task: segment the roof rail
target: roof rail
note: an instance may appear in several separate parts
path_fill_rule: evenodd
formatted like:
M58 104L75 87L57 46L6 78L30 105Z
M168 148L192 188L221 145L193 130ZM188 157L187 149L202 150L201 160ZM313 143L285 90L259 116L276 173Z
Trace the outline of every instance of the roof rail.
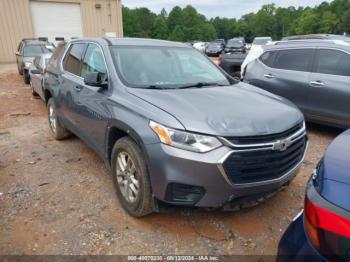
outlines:
M107 43L108 45L112 45L112 42L110 41L111 40L106 37L103 37L103 38Z
M289 44L294 45L292 44L309 43L328 43L340 45L350 46L350 38L349 41L344 40L332 39L301 39L299 40L283 40L279 41L271 42L265 45L278 45Z

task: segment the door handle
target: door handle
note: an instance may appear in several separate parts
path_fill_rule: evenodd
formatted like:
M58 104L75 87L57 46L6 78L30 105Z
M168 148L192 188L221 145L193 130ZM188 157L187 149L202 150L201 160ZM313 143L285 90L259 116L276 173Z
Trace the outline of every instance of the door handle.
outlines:
M80 92L82 89L82 87L78 85L74 87L76 92Z
M321 87L325 85L324 82L320 81L310 81L309 85L312 86Z
M271 74L264 74L264 77L270 79L274 78L275 77Z

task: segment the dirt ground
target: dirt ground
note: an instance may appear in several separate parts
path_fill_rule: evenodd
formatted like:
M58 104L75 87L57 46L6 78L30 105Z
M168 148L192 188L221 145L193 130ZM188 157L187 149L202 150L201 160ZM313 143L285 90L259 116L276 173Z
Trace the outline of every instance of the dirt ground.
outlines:
M22 78L18 75L15 65L0 65L0 254L144 254L160 254L223 255L242 254L275 255L278 242L283 232L303 206L304 188L309 177L328 145L340 130L314 125L308 125L308 130L310 143L307 155L300 172L288 188L259 206L237 212L206 211L195 209L178 210L168 213L156 213L144 218L136 219L124 212L116 197L111 177L98 156L80 140L75 137L59 142L53 139L48 129L46 107L41 100L32 97L29 86L24 85Z

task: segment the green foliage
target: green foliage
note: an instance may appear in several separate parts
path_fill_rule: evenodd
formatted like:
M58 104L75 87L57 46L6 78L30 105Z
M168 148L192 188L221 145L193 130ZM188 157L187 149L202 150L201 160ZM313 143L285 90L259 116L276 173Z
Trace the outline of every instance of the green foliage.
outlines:
M285 36L297 34L314 34L318 33L341 34L346 33L350 34L350 0L334 0L331 2L325 2L313 8L293 7L284 8L275 6L274 4L263 5L257 13L252 13L242 16L239 20L235 19L216 17L209 20L204 16L198 13L194 7L189 5L184 8L176 6L168 14L163 7L159 15L152 13L148 8L143 8L129 9L123 5L123 17L124 35L132 37L141 37L163 39L167 39L175 41L192 41L196 40L211 41L217 38L229 39L235 37L241 36L245 37L248 42L252 41L256 36L271 36L275 41Z
M152 34L152 38L158 39L162 39L164 40L168 38L168 28L166 18L163 17L163 16L159 16L155 18L153 26Z
M177 25L172 32L169 37L169 40L174 41L184 41L185 38L184 37L185 35L181 27L182 26Z

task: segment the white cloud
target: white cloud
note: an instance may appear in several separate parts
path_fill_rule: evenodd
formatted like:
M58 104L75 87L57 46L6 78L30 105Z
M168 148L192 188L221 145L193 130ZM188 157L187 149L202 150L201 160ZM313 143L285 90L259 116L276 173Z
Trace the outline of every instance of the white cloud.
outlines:
M268 4L274 2L278 6L286 7L291 6L299 7L300 6L314 6L320 4L325 0L122 0L122 4L126 6L131 8L140 7L146 7L154 12L159 13L163 7L169 12L174 6L178 5L184 7L189 4L194 6L199 12L209 17L214 17L219 16L223 17L238 18L245 14L258 11L263 4Z

